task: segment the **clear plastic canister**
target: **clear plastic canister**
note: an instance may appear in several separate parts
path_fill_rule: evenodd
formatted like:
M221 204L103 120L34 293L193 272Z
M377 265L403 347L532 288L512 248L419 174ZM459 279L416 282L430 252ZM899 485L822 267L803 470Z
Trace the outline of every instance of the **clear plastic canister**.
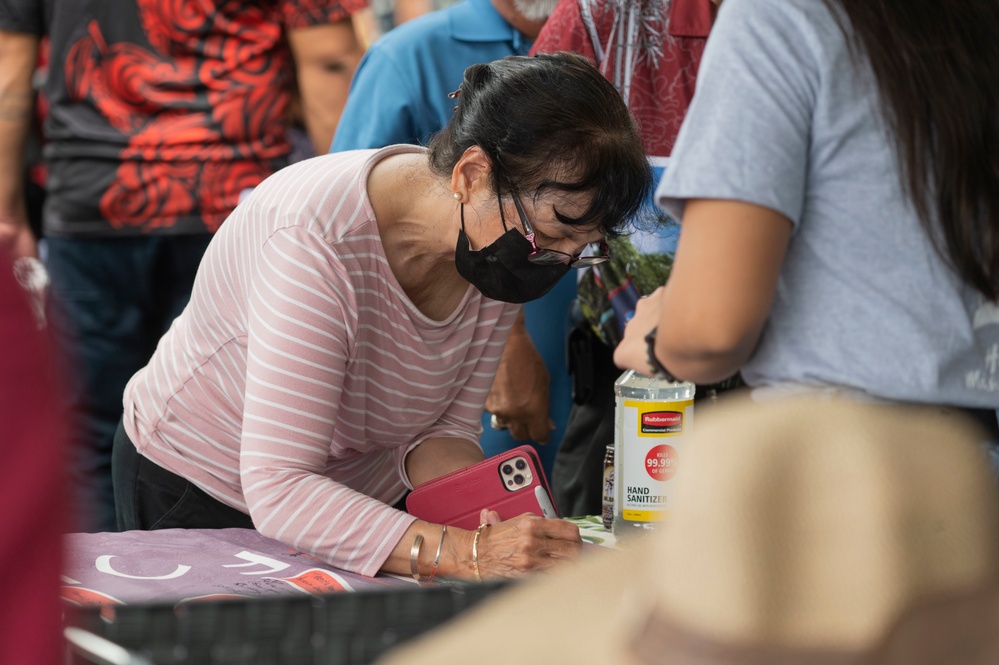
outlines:
M615 431L613 533L619 536L654 528L655 524L667 518L674 498L677 475L681 471L684 450L693 422L693 405L695 385L689 382L672 382L649 377L630 370L621 375L615 383L616 406Z

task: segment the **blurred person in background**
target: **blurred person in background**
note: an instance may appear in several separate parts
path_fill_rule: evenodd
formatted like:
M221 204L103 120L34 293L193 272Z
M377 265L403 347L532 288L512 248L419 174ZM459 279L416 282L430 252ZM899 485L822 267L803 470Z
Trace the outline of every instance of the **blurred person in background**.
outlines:
M667 279L679 234L679 225L651 203L641 217L632 220L626 235L610 240L611 261L583 270L579 279L577 322L568 337L569 368L572 378L572 406L566 430L554 460L551 483L556 503L563 516L600 514L605 450L614 441L614 382L622 373L613 363L613 352L640 296L651 293ZM650 164L657 181L662 175L693 94L699 65L717 6L710 0L562 0L546 23L532 49L532 53L549 53L563 50L579 53L595 64L621 93L639 126ZM741 384L737 376L717 385L699 386L696 398L709 397Z
M56 665L62 662L60 579L62 556L62 535L67 524L66 461L64 426L57 401L59 379L51 342L45 331L40 329L31 308L31 296L16 281L9 255L0 251L0 456L0 502L8 508L0 512L0 583L4 601L0 609L0 663L30 663L40 665Z
M867 400L944 406L962 410L981 422L995 443L999 437L999 198L999 41L999 5L990 0L967 0L958 6L927 0L728 0L721 6L699 77L697 91L678 137L670 165L656 193L657 202L682 222L683 232L668 283L639 304L614 355L619 366L701 382L715 381L738 369L758 400L817 390Z
M29 92L40 37L50 39L50 69L44 92L50 107L45 126L48 193L43 215L47 267L52 279L52 330L71 369L67 398L75 463L72 468L80 513L75 528L91 531L114 530L114 508L110 469L112 438L122 411L122 392L129 377L147 362L158 340L188 301L196 269L213 234L236 205L240 194L286 164L288 108L293 82L301 93L303 118L314 144L328 145L361 51L351 23L351 13L365 5L365 0L278 0L253 4L235 0L92 2L73 0L0 0L0 53L4 54L0 92L8 110L0 116L0 241L11 256L34 255L37 251L28 229L20 174L30 115L10 109Z

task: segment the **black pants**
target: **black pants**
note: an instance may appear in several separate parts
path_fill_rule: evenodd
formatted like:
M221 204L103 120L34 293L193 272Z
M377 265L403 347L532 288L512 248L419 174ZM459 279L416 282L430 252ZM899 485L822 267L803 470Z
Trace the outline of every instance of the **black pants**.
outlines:
M119 421L113 444L112 469L117 526L119 530L152 530L174 528L255 528L248 515L215 499L189 481L169 471L140 455Z
M60 394L69 422L71 488L79 531L114 531L116 517L111 467L114 435L122 413L122 394L130 378L147 364L161 337L188 303L197 269L212 236L207 233L118 237L47 237L46 265L52 280L49 323L63 362L74 368Z

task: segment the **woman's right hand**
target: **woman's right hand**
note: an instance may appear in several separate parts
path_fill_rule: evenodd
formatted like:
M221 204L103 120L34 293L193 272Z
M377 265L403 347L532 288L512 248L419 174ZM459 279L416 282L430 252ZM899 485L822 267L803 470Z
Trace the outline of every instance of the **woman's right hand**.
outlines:
M528 513L502 522L496 512L483 510L479 522L485 525L481 530L476 550L479 575L482 579L509 578L520 577L532 571L547 569L563 561L574 560L578 557L582 543L578 527L569 522L554 518L544 518ZM470 546L464 554L467 564L468 577L475 578L472 550ZM456 553L459 563L462 557L460 551ZM471 532L473 543L475 532Z
M564 561L575 560L581 551L582 541L578 527L572 523L556 518L544 518L528 513L503 521L495 511L482 510L479 519L481 527L477 544L475 540L476 529L469 530L451 527L445 531L441 525L418 520L412 523L381 568L382 572L401 574L412 574L414 561L421 580L434 576L465 580L509 578L521 577L535 570L545 570ZM441 554L438 568L434 569L433 562L437 551ZM423 539L417 544L418 536Z

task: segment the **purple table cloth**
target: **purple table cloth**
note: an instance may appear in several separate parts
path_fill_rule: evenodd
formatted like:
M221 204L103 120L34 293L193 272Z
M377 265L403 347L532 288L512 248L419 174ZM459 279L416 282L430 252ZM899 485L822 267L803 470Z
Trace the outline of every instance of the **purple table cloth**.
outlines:
M311 594L420 586L409 576L385 574L369 577L341 570L250 529L168 529L155 531L133 531L118 533L73 533L64 537L65 557L61 594L67 602L82 607L161 602L184 602L300 593ZM603 529L599 517L568 518L579 527L583 540L591 546L615 547L615 537Z
M314 594L419 585L410 577L380 574L372 578L338 569L249 529L168 529L156 531L134 531L119 533L75 533L66 535L64 571L61 592L66 601L79 606L110 605L155 602L181 602L301 593Z

